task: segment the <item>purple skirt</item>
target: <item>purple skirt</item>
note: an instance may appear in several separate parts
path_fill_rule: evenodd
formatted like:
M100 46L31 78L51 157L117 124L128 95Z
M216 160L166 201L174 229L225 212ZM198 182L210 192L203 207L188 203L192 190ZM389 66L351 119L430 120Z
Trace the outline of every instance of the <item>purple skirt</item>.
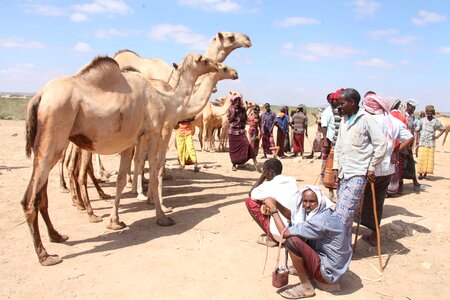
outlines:
M245 133L239 135L235 135L229 134L229 153L231 160L232 164L244 164L250 159L255 158L255 153L253 148L250 144L247 138Z

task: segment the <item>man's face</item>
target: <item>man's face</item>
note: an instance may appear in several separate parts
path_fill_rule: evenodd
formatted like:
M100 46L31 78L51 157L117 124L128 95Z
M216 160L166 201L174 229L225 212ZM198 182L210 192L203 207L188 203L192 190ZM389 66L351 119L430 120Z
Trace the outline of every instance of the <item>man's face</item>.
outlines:
M339 96L339 106L341 109L344 115L349 115L353 113L353 102L351 101L347 101L346 102L345 97Z
M426 115L429 120L431 120L434 114L434 110L430 109L429 109L425 111Z
M408 103L407 106L406 111L409 115L413 115L415 110L415 107Z
M318 202L317 195L311 190L307 190L303 192L302 197L303 208L304 208L307 214L308 214L313 210L318 207Z
M266 111L270 111L270 104L265 104L264 107Z
M266 165L263 165L263 173L266 179L266 180L271 181L275 176L275 175L274 171L269 169Z

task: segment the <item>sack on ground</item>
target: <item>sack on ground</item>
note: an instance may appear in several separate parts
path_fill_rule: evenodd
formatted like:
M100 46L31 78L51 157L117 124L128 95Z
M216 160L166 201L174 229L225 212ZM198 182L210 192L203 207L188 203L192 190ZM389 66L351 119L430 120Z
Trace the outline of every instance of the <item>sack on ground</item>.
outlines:
M272 273L272 283L273 287L280 288L287 285L288 283L288 278L289 274L288 269L286 266L278 266Z

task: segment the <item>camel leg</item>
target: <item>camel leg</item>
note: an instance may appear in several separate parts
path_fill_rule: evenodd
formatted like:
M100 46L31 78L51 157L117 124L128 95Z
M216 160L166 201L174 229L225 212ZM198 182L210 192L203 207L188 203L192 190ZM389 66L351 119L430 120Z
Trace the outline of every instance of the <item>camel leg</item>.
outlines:
M136 147L136 152L134 158L134 168L133 187L132 192L138 194L136 199L143 201L147 200L147 196L144 195L143 190L143 175L145 164L145 158L147 149L146 148L147 143L147 139L144 135Z
M132 158L133 150L134 146L124 151L119 155L121 155L119 171L117 178L116 189L116 194L113 206L111 212L109 225L108 223L107 228L109 229L118 230L122 229L126 227L125 223L119 221L118 209L120 204L121 193L126 185L127 173L129 169Z
M87 173L91 179L97 191L100 198L103 199L108 199L112 197L110 195L105 193L99 184L97 178L95 177L93 165L92 160L91 158L88 163L87 169Z
M203 139L203 128L201 125L199 128L198 138L200 143L201 149L202 151L203 149L203 144L204 146Z
M444 138L442 144L443 147L446 141L447 136L449 132L449 130L446 130L445 133Z
M80 188L81 194L82 199L88 215L89 222L93 223L97 223L102 221L101 217L95 215L91 206L87 189L87 170L89 162L92 160L92 153L85 150L81 150L81 159L79 169L79 173L77 179L77 183Z
M81 149L77 146L72 144L70 152L70 160L68 164L68 173L69 177L70 189L72 201L72 205L77 207L78 210L82 211L87 210L85 206L82 199L80 187L78 184L77 179L79 176L79 171L80 155Z
M69 193L69 188L68 190L67 185L64 176L64 165L66 153L67 149L65 150L64 151L62 157L59 164L59 168L60 184L60 191L63 193Z
M51 224L50 219L46 210L48 200L46 191L48 178L51 169L58 161L59 155L55 155L55 152L51 153L49 149L45 149L47 145L41 144L41 149L39 149L37 155L35 155L32 175L26 191L21 203L32 237L37 255L40 263L44 266L50 266L60 263L62 260L58 255L49 255L43 245L40 235L38 223L38 208L45 212L43 216L45 221L49 227L49 233L51 233L51 239L61 241L68 238L67 237L58 233ZM36 139L38 144L39 137ZM42 200L45 203L41 204ZM64 147L59 154L63 151Z

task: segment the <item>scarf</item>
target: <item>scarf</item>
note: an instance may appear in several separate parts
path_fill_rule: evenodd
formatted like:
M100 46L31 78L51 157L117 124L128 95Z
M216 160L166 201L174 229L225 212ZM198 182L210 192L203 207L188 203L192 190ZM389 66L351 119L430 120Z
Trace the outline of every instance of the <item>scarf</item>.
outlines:
M400 99L399 99L395 97L386 97L386 103L389 109L389 111L392 111L394 107L400 103L401 103ZM397 109L399 109L398 107Z
M332 201L323 195L322 194L320 187L312 185L305 185L300 192L300 196L298 201L296 205L296 213L292 216L292 220L293 224L298 224L310 220L314 215L327 209L334 205ZM303 205L302 199L303 193L307 190L312 190L316 194L318 201L318 206L307 215Z
M387 135L388 142L392 143L393 141L393 137L392 135L393 131L393 127L392 122L389 116L390 112L389 106L388 105L384 99L374 94L368 94L364 99L362 103L363 108L370 114L374 115L378 115L382 114L386 116L388 128Z
M241 93L235 92L231 98L231 103L233 107L235 105L233 104L237 101L239 101L239 105L244 108L245 108L244 102L243 99L243 95Z

